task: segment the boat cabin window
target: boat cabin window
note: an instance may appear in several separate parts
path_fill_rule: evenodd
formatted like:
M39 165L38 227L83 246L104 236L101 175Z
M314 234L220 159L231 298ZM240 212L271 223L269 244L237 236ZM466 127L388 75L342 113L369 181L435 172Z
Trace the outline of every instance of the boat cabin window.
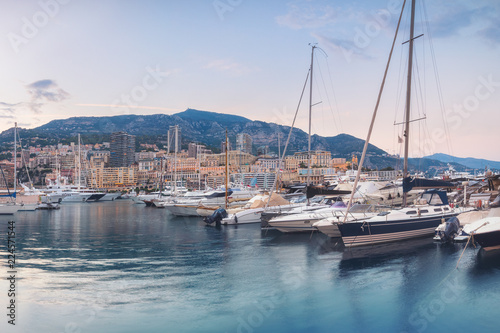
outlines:
M438 194L434 192L425 192L421 195L421 199L422 199L426 200L428 204L433 205L443 205L444 203Z
M415 210L411 210L413 211L407 211L406 214L408 215L417 214L417 211Z
M448 207L444 207L443 209L444 211L448 211L450 209Z
M442 212L442 209L440 208L436 208L435 207L434 212Z
M310 203L319 203L323 201L324 200L324 196L315 196L311 198L310 199Z
M381 212L376 216L385 216L391 213L388 211L383 211L385 212Z
M420 210L420 212L421 214L430 212L427 210Z

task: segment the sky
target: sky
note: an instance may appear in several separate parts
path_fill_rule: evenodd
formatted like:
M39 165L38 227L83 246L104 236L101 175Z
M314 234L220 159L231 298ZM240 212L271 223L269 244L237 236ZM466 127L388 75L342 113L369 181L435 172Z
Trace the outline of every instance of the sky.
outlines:
M52 120L80 116L107 116L127 114L173 114L189 108L244 116L250 119L291 125L310 65L312 45L316 45L313 70L312 132L324 136L334 136L344 132L365 140L404 0L287 0L260 1L234 0L135 1L131 0L44 0L34 1L0 0L0 132L9 128L16 122L22 128L34 128ZM492 148L498 140L500 93L500 25L500 2L493 0L448 0L418 1L416 7L415 36L424 35L415 39L411 110L410 157L419 157L439 153L500 161L500 150ZM402 153L402 124L405 102L408 51L409 11L405 10L370 142L391 154ZM308 131L309 85L300 105L296 126Z

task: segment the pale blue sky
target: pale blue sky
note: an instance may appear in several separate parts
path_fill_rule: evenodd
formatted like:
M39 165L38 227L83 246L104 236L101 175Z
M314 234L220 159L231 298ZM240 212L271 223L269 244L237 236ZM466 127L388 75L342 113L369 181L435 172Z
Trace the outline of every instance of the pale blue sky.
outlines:
M323 102L313 109L313 133L331 137L342 132L365 138L402 2L397 0L329 1L314 0L280 1L221 0L211 1L166 1L52 0L30 1L0 0L0 121L0 131L10 128L15 120L23 127L36 127L54 119L82 116L133 114L175 113L190 108L240 115L255 120L271 121L290 126L310 61L310 43L316 43L329 57L318 51L315 75L314 102ZM415 42L416 60L419 75L415 74L414 119L427 114L427 120L415 124L412 140L412 156L417 157L437 152L500 160L500 151L491 148L498 137L500 94L500 29L498 23L500 5L499 1L427 1L425 5L428 16L423 15L421 0L417 2L417 21L429 19L430 33L418 22L415 34L426 34ZM397 137L401 129L392 123L401 121L404 103L402 97L407 47L401 38L397 45L387 87L371 143L391 153L398 153ZM437 95L429 41L431 34L443 97L444 116ZM299 117L299 126L307 131L306 103ZM108 107L117 104L130 107Z

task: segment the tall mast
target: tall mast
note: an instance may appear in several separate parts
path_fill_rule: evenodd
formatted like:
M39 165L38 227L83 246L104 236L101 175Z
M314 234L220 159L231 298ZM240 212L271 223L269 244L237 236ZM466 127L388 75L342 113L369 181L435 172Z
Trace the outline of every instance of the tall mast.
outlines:
M225 145L226 162L225 171L225 207L226 211L228 207L228 163L229 165L228 156L228 139L227 130L226 128Z
M307 186L311 185L310 184L311 162L311 130L312 108L312 96L313 74L313 68L314 50L316 47L315 45L311 45L312 47L311 57L310 74L310 90L309 117L309 121L308 142L308 165L307 182Z
M80 191L81 183L80 185L81 179L81 156L80 139L80 134L78 134L78 191Z
M196 150L196 154L198 167L198 189L201 190L201 173L200 171L201 167L201 163L200 158L201 158L200 154L201 148L200 144L197 144Z
M410 132L409 134L410 114L411 94L412 72L413 50L414 29L415 13L415 0L412 0L411 13L410 35L409 44L408 72L407 81L406 105L404 139L405 137L404 163L403 174L403 180L408 174L408 164L409 144ZM407 194L408 193L404 192L402 206L406 206L407 202Z
M15 122L14 133L14 198L16 202L17 200L17 122Z
M174 150L174 193L178 192L177 191L177 160L178 142L178 125L175 125L175 130L174 145L175 143Z

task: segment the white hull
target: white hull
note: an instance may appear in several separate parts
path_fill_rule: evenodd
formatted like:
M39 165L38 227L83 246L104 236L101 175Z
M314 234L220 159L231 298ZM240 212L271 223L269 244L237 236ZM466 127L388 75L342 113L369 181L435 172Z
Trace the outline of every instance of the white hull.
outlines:
M136 204L144 204L144 201L141 200L141 196L132 196L129 198L133 200L132 201Z
M62 202L85 202L89 197L90 199L91 194L76 193L68 196L63 197Z
M308 232L317 230L313 225L317 221L333 216L334 212L339 209L331 208L325 208L317 211L307 213L297 214L292 214L281 216L276 217L270 220L268 223L270 226L280 231L285 233L294 232Z
M113 201L122 195L121 194L120 192L116 192L114 193L106 193L103 197L98 200L100 201Z
M316 222L315 226L318 230L329 237L334 238L340 238L341 236L341 234L336 223L331 223L325 224L318 226Z
M41 199L42 203L60 203L64 197L62 194L53 193L42 196L41 195Z
M22 204L20 209L18 210L21 211L35 211L38 205L38 203L26 203Z
M268 222L271 227L281 232L286 233L290 233L307 232L316 231L316 229L311 225L318 220L305 220L297 221L289 222L291 221L277 222L273 222L272 220Z
M255 223L261 223L261 214L264 210L264 208L256 208L254 209L247 209L237 213L231 215L221 221L221 224L230 225L244 224Z
M20 205L12 204L0 204L0 215L12 215L16 213L21 207Z
M176 216L187 216L185 217L192 216L201 216L197 213L198 205L188 205L176 204L174 205L166 205L165 208L166 209L171 213Z

